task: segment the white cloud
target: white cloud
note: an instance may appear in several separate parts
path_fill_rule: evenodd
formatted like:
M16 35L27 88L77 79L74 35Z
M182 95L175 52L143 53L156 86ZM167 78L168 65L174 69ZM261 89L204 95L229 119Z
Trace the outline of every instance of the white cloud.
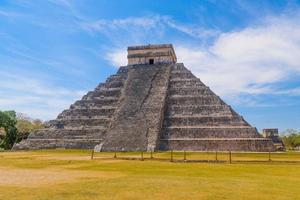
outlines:
M124 50L115 50L117 51L108 52L106 55L106 60L112 64L112 65L116 67L123 66L127 65L127 52Z
M205 47L198 45L189 46L182 44L175 45L175 49L179 62L183 62L187 68L191 69L191 71L205 83L211 87L216 93L227 97L236 96L242 94L279 94L280 92L275 85L283 81L287 81L291 76L300 72L300 65L299 61L300 55L300 23L295 20L286 17L284 18L269 18L262 25L245 28L246 29L221 34L216 38L211 46ZM117 66L126 64L126 51L117 49L106 55L107 60L111 60L112 64ZM297 94L298 90L290 89L290 94Z
M11 73L0 72L1 79L0 82L0 110L15 110L19 112L25 113L34 118L42 118L43 120L47 120L55 118L61 111L68 108L71 103L80 98L85 92L83 91L79 91L58 87L52 84L49 84L46 80L38 79L34 77L23 74L18 75Z
M213 45L206 49L195 50L194 48L180 47L176 48L178 57L182 61L199 77L206 83L214 88L219 94L226 95L233 95L243 93L257 94L264 93L272 93L275 89L271 84L287 80L292 74L300 72L300 65L299 61L300 55L300 25L298 22L286 19L271 19L262 26L252 27L239 31L221 34L215 41Z

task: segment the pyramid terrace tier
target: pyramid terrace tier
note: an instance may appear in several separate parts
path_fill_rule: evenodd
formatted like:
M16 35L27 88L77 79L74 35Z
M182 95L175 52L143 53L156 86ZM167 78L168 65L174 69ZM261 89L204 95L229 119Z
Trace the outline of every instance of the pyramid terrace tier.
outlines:
M119 80L117 81L113 81L104 83L100 83L95 89L96 91L99 90L103 89L104 88L118 88L123 87L124 83L124 80Z
M52 127L61 128L67 128L80 127L84 127L99 126L108 127L110 123L111 119L112 118L100 117L96 117L92 118L86 117L78 116L71 119L58 119L53 121L52 123Z
M221 105L219 104L225 105L223 101L217 96L213 95L183 95L185 96L177 95L172 95L174 96L170 96L167 101L168 103L168 105L188 106L189 105L210 105L208 104L215 105Z
M164 127L175 126L197 126L201 125L210 126L248 126L248 123L245 122L241 116L234 116L230 115L228 116L221 116L217 117L211 116L177 116L165 118L164 125Z
M176 70L177 71L172 71L171 74L170 78L172 79L170 80L179 79L196 79L196 78L192 73L188 71L184 71Z
M167 127L163 128L161 139L166 139L187 138L193 139L191 138L256 138L261 137L258 133L256 129L256 128L248 126L215 126L216 127L211 126L209 127L205 126L189 127L184 126L180 127Z
M262 138L177 138L175 139L164 139L160 140L160 149L163 150L191 151L247 151L264 152L275 151L275 147L273 143L270 139Z
M101 139L105 136L106 130L104 127L97 127L99 128L91 127L93 128L85 129L81 129L83 128L77 129L43 129L36 131L33 133L29 135L28 139Z
M189 88L193 87L197 87L201 86L206 87L200 80L201 79L195 78L190 78L188 79L170 79L170 86L168 87L173 88L185 88L189 87Z
M90 118L103 117L112 117L115 111L116 107L103 107L99 108L93 108L71 109L63 111L58 117L58 119L73 119L77 117L86 117Z
M188 70L184 65L183 63L178 63L172 66L172 71L177 70L186 70L184 71Z
M181 95L179 96L190 95L214 95L214 94L208 87L204 86L201 86L197 87L176 87L178 88L171 87L169 90L169 95L172 96Z
M32 149L30 150L39 149L54 149L58 148L73 149L92 149L103 140L99 139L65 139L59 138L61 139L29 139L25 141L21 141L20 143L14 145L14 150L23 150Z
M166 116L171 116L180 115L184 116L189 115L196 115L218 116L231 115L234 113L233 112L230 106L223 104L217 104L213 105L209 104L210 105L189 105L185 106L179 105L172 105L168 106L166 114Z
M100 97L99 98L89 99L80 100L74 103L70 108L86 109L93 108L93 109L97 108L108 107L115 107L118 103L119 98L111 97L103 97L105 98Z
M106 82L110 82L123 81L126 79L126 74L115 74L117 75L112 75L108 78L107 78Z
M119 97L121 94L121 89L123 88L105 88L107 89L102 89L95 91L89 92L82 98L85 99L92 99L104 97Z

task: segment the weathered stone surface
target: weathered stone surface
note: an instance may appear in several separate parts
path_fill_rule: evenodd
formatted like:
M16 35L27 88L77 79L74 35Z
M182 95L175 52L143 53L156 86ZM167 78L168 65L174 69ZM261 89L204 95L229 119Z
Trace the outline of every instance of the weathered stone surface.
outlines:
M71 148L83 148L90 149L94 148L98 151L129 151L164 150L223 151L274 151L275 147L271 139L261 137L255 128L250 125L228 105L223 101L187 69L180 63L176 63L176 57L172 45L148 45L128 48L129 65L120 68L116 74L109 77L106 82L98 85L94 91L89 92L80 100L71 105L70 108L58 115L57 119L50 122L48 127L30 134L27 140L15 145L13 149ZM155 59L151 65L149 59Z
M176 63L177 59L172 45L170 44L153 45L149 44L151 45L139 46L134 46L128 47L127 52L128 50L128 57L127 55L128 61L128 65L133 65L150 64L151 60L152 60L152 64L172 64Z
M276 128L269 128L267 129L263 129L263 134L262 132L263 137L270 139L271 139L274 144L274 145L276 149L276 150L281 151L285 150L285 147L283 142L279 135L278 129Z
M168 85L168 79L170 71L170 65L166 65L152 65L134 66L129 68L128 77L124 89L123 96L121 97L120 106L113 120L107 135L103 142L102 149L104 151L114 151L115 149L125 151L155 150L160 130L162 125L164 108L166 93Z
M253 138L249 139L239 138L210 138L212 139L204 138L194 138L190 139L184 138L180 139L179 137L175 139L163 140L162 139L160 149L163 150L168 150L172 149L176 150L197 151L250 151L261 152L274 151L273 143L270 140L262 138Z
M219 150L220 151L271 151L275 150L272 141L261 137L258 133L256 129L252 127L229 106L225 103L215 94L188 70L181 64L176 64L172 66L167 99L167 108L165 112L163 127L160 137L160 144L159 149L164 150L188 150L211 151Z

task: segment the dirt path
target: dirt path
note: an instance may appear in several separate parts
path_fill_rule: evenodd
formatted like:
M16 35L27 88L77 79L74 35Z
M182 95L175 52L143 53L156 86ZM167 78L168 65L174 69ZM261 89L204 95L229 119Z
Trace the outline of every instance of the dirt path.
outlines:
M0 185L11 186L32 187L36 187L47 186L60 183L66 183L70 182L79 181L85 178L93 178L106 179L117 178L122 176L122 174L117 172L103 172L71 170L63 169L22 169L12 168L0 167Z

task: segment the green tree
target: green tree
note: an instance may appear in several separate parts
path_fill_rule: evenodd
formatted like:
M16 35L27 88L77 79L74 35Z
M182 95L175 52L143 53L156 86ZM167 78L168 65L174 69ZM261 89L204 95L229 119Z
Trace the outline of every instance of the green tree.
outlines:
M298 147L300 147L300 132L296 131L298 130L290 129L288 129L282 134L286 135L282 137L282 139L286 148L289 149L293 150L294 149Z
M38 119L32 119L28 117L27 116L20 113L18 113L17 116L17 122L16 126L18 130L17 142L19 142L23 139L25 139L27 138L29 134L38 129L40 129L44 128L44 125L42 121Z
M7 149L11 149L16 140L17 136L17 132L16 123L17 125L16 112L14 111L0 111L0 127L4 128L5 133L5 137L4 138L1 142L0 145L1 148Z

